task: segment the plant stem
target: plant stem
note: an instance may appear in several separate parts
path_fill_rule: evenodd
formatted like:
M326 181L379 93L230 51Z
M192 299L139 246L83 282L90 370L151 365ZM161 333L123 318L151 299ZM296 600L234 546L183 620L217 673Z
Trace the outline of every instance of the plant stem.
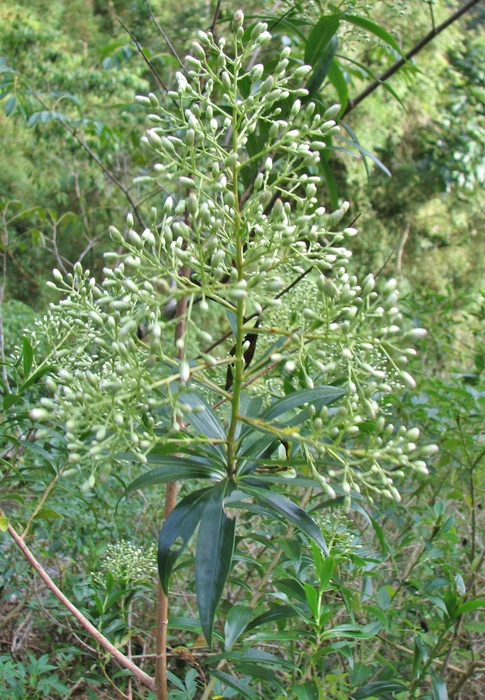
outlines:
M102 647L123 667L130 671L143 684L153 690L155 686L153 679L131 661L123 654L100 632L96 628L62 592L57 586L29 549L22 538L9 523L8 530L10 535L31 565L39 575L49 589L62 604L69 610L82 626L95 640ZM3 512L0 508L0 515L4 516Z
M156 620L156 648L155 671L155 692L156 700L167 700L167 633L169 602L168 597L163 590L159 580L158 582L157 591ZM188 302L188 297L183 297L177 302L176 315L178 319L175 330L175 342L182 340L186 329L186 318ZM169 482L166 486L165 493L164 522L176 506L177 486L176 482ZM184 351L183 346L178 346L177 356L179 360L184 360ZM185 265L181 271L181 276L190 278L190 269Z
M227 472L229 476L233 475L236 469L235 460L235 438L237 425L239 418L239 406L243 379L244 363L243 353L245 313L245 299L237 299L236 320L236 342L234 368L234 378L231 417L227 438ZM236 265L238 282L242 282L244 275L244 248L240 230L240 223L237 163L233 168L233 191L235 199L235 228L234 233L236 241ZM234 110L232 127L233 137L233 150L237 153L237 117L236 110Z

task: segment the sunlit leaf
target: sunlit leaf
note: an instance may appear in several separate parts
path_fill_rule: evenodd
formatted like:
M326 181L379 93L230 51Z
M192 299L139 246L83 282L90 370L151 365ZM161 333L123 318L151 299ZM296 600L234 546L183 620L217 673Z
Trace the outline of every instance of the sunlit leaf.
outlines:
M392 35L379 25L366 18L351 14L344 14L343 19L370 32L385 42L401 55L405 59L405 55L401 48Z
M304 60L306 64L315 67L325 52L331 40L336 34L340 23L340 19L339 15L325 15L321 17L313 28L307 40L305 47Z

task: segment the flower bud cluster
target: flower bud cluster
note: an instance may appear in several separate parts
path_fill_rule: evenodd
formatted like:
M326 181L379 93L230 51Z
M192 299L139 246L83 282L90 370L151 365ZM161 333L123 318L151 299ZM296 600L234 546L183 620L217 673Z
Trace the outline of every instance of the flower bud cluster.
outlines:
M395 279L379 286L371 273L360 282L352 271L349 244L358 231L340 224L350 206L345 202L331 214L321 204L322 181L317 165L336 126L337 104L319 114L315 102L301 102L307 91L300 85L311 69L307 66L289 67L289 48L284 48L271 75L259 63L249 68L251 55L271 38L264 23L255 24L246 42L241 11L233 19L235 54L225 50L225 41L201 32L187 63L189 74L176 74L177 88L160 100L153 94L137 100L150 109L150 127L141 141L154 158L154 178L163 181L164 199L159 209L151 210L151 227L137 231L131 214L127 217L125 233L112 226L109 233L120 252L107 253L103 281L99 287L79 265L66 279L56 271L50 284L65 295L51 310L43 325L56 348L57 372L48 382L53 396L31 414L38 421L51 419L65 423L71 462L88 458L92 464L111 463L120 452L131 451L142 463L155 444L172 438L191 409L181 396L195 380L207 390L234 362L234 338L215 352L203 352L214 338L200 319L209 309L207 300L241 319L259 315L257 352L243 379L247 381L271 359L277 380L293 381L308 390L325 383L343 387L342 397L330 405L309 407L306 424L291 434L295 451L304 451L309 469L330 496L339 484L348 505L352 492L381 493L399 501L394 479L402 467L426 473L425 457L434 446L421 453L414 429L394 428L388 420L387 395L416 385L406 366L424 330L404 331ZM182 335L173 346L174 321L165 311L186 296L189 301ZM267 395L267 386L262 382L251 389ZM284 113L282 105L290 98L293 106ZM175 359L182 349L187 360ZM250 333L251 322L239 332Z

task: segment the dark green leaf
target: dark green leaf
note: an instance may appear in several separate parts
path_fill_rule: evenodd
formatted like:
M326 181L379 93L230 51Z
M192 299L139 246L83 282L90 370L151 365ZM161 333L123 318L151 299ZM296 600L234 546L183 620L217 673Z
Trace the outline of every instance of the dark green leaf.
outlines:
M198 605L202 628L209 646L211 646L214 615L231 567L235 536L235 519L228 518L224 509L224 499L236 488L235 481L228 479L218 483L212 490L203 510L198 534L195 561L195 580Z
M447 690L446 683L442 678L432 673L431 676L431 680L434 700L448 700L448 694Z
M17 101L15 95L11 95L5 103L4 106L5 115L9 117L11 113L12 114L15 109Z
M248 663L233 664L234 670L239 673L264 681L277 688L283 693L285 693L284 685L280 683L273 670L268 669L256 664Z
M348 85L343 72L337 59L333 58L331 65L328 71L328 78L336 90L337 92L339 101L341 105L340 115L344 113L348 102Z
M339 27L340 19L340 15L325 15L321 17L313 28L306 42L304 58L305 63L314 67L316 66L331 40L335 35Z
M241 480L240 489L254 496L259 501L274 511L282 515L286 518L316 542L316 543L328 557L328 550L324 539L320 530L313 519L299 506L288 499L276 493L250 486Z
M195 459L166 456L158 455L157 462L166 465L150 471L142 475L133 481L125 490L125 496L138 489L143 488L157 484L163 484L174 481L193 479L220 479L222 473L207 464L204 464Z
M269 421L284 413L307 403L312 403L319 402L320 407L328 405L345 394L345 390L339 387L329 386L322 386L314 389L298 391L290 394L287 396L274 402L261 416L262 420Z
M282 658L268 652L254 648L250 648L240 652L233 652L225 653L212 658L213 661L218 661L221 659L229 659L233 662L250 662L263 663L272 666L296 669L294 664Z
M326 78L338 49L338 40L336 36L331 38L313 72L310 76L305 86L308 91L308 95L302 100L305 102L309 101L318 91Z
M33 359L33 349L31 344L29 340L26 336L23 336L22 341L22 350L23 348L22 356L24 373L25 377L29 376L32 365Z
M230 650L235 642L246 628L251 618L253 611L249 606L241 605L235 605L230 609L226 618L225 627L225 643L224 648L227 652Z
M20 395L13 393L9 393L11 394L6 394L3 398L3 409L4 413L6 411L12 406L20 399Z
M158 553L158 567L161 585L167 594L170 575L177 558L181 555L201 518L203 510L211 493L211 487L193 492L180 501L168 517L162 528L159 536ZM178 538L183 541L177 550L173 551L172 546Z
M192 412L187 415L187 419L193 427L198 433L210 438L217 440L226 440L226 434L224 429L212 408L211 408L199 394L193 393L187 393L180 396L180 401L196 408L204 407L203 412ZM224 448L220 445L214 445L215 449L224 457Z
M39 367L21 386L18 390L19 395L28 388L35 383L41 378L48 373L54 371L56 367L49 365L43 367Z
M289 619L298 615L297 611L292 607L285 605L279 605L263 613L254 619L253 621L249 623L246 629L247 631L268 623Z
M390 46L402 56L400 57L406 58L405 55L397 42L392 35L379 25L365 18L350 14L345 14L343 18L347 21L368 31L382 40Z
M240 680L222 671L213 671L213 675L227 685L235 690L243 696L249 700L261 700L256 693L244 683Z
M317 683L314 681L308 681L303 684L298 686L294 686L293 691L296 696L299 700L319 700L319 693Z
M338 186L332 170L327 160L322 156L319 163L320 170L321 169L326 182L329 193L331 206L335 209L338 208L339 202Z
M485 607L485 599L473 599L475 600L468 601L459 606L455 613L455 616L458 617L458 616L479 608Z
M354 700L363 700L375 696L380 697L385 693L401 692L407 689L403 683L394 681L374 681L364 685L350 697Z

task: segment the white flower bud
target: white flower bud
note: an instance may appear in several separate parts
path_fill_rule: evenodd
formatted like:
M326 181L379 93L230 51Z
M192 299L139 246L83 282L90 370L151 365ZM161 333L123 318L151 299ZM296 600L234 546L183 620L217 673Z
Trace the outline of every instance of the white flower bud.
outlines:
M403 382L408 388L412 389L416 388L416 382L412 376L407 372L403 370L399 372L399 375Z
M51 419L51 414L44 408L35 408L30 411L30 417L35 421L43 422Z

